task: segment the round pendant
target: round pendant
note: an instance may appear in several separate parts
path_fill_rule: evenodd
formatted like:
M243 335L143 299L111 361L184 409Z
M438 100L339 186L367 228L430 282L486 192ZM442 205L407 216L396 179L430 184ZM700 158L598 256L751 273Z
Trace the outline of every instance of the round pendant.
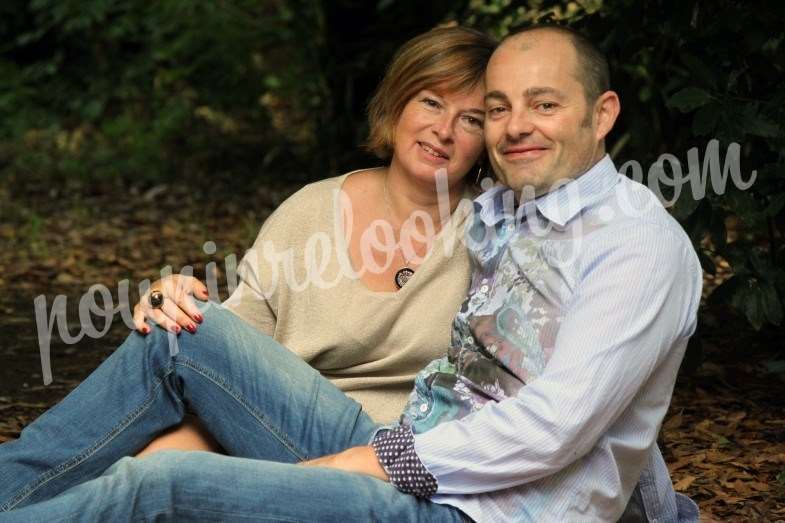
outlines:
M414 270L408 267L404 267L396 272L395 277L395 283L399 289L403 287L409 280L414 274Z

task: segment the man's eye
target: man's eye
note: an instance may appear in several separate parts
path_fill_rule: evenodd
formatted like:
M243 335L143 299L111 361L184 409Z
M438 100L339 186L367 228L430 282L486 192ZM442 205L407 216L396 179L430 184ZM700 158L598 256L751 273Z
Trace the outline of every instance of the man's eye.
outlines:
M492 116L494 116L499 115L505 111L506 111L506 108L502 106L495 106L497 107L492 107L487 110L487 113Z
M537 104L537 108L542 111L546 112L550 112L556 109L557 108L557 104L552 102L544 102Z

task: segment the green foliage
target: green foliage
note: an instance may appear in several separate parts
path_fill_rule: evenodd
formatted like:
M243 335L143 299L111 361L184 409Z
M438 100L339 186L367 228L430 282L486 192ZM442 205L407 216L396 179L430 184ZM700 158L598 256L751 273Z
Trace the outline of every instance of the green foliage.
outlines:
M695 87L687 87L672 95L666 102L667 108L675 108L684 113L687 113L711 103L713 99L709 93L702 89Z
M713 163L722 175L732 143L738 143L740 171L746 181L756 171L755 183L742 191L729 181L724 189L710 187L705 196L692 193L689 185L662 191L665 198L678 197L673 212L693 239L706 272L715 273L716 254L730 262L734 276L716 290L711 301L735 307L754 327L782 324L785 285L783 234L785 230L785 23L785 13L767 2L645 0L528 0L439 0L432 2L334 0L255 0L138 2L131 0L9 0L0 6L0 160L1 170L47 181L117 179L154 182L164 179L188 180L195 173L265 176L299 180L320 178L373 162L360 148L367 130L363 108L396 48L407 39L439 23L456 21L502 37L515 28L542 21L578 27L609 55L614 88L621 96L623 111L608 146L618 165L632 159L643 165L646 176L663 152L673 155L683 172L703 176L712 156L706 152L716 139L721 158Z
M313 139L306 130L298 136L288 127L290 114L304 122L306 113L322 96L318 64L308 52L320 42L312 39L301 42L306 25L319 15L306 5L293 16L296 1L283 4L242 0L221 3L172 0L165 2L138 2L130 0L36 0L3 7L14 15L10 23L2 27L4 41L9 41L0 54L0 136L16 144L16 166L28 172L46 172L48 177L77 175L91 179L109 176L155 180L181 173L196 162L206 169L257 169L261 149L276 150L301 145ZM276 122L276 110L284 113L283 122ZM222 165L228 155L240 160Z

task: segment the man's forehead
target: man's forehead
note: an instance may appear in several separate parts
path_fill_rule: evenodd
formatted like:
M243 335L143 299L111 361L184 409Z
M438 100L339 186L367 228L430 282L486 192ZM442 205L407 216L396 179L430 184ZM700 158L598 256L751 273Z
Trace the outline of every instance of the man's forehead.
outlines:
M568 88L567 83L576 83L577 56L571 43L561 35L557 35L553 45L544 39L526 38L528 33L520 36L512 37L516 39L504 42L491 58L486 70L486 88L490 91L496 89L498 85L508 85L514 81L522 90L534 85L540 86L545 85L561 89Z
M539 73L551 73L555 74L561 71L572 71L575 62L570 57L563 54L550 52L533 49L527 52L514 51L500 56L495 60L490 61L486 70L486 77L498 76L503 77Z
M557 87L546 85L542 85L540 86L530 86L521 89L519 93L511 93L514 94L519 94L526 98L535 98L541 96L548 96L563 100L564 99L568 98L568 94ZM509 97L504 90L498 90L494 89L488 91L484 98L486 101L496 99L505 99Z

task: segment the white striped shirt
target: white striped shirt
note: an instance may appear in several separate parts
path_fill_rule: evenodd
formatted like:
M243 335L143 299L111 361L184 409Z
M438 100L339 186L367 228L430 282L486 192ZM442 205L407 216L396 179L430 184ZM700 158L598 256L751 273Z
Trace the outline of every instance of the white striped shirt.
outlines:
M582 175L558 189L520 206L517 220L504 188L493 188L474 201L477 212L471 235L491 231L491 240L471 247L477 266L468 298L455 320L449 357L426 368L418 379L403 421L415 430L415 453L439 484L432 501L456 506L478 522L529 521L615 521L621 516L637 484L649 520L672 521L695 519L698 511L689 500L675 496L655 439L668 407L687 341L695 330L702 283L700 264L687 235L648 189L619 174L607 156Z

